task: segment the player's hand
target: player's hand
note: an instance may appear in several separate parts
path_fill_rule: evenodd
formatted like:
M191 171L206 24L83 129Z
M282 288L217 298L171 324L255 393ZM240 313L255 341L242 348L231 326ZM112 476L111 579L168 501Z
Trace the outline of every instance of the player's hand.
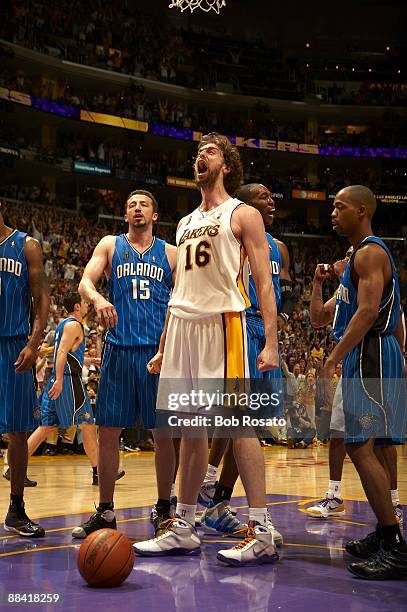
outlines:
M279 366L279 357L277 348L269 348L266 345L257 358L257 366L259 370L263 372L278 368Z
M118 322L118 316L115 307L109 302L101 296L99 299L95 300L94 305L98 320L101 323L107 328L113 328Z
M162 363L163 357L163 353L159 351L154 356L147 364L147 369L150 374L159 374L161 370Z
M63 385L63 381L55 380L55 381L52 386L48 392L49 398L52 400L56 400L60 395L62 391Z
M23 348L14 364L16 367L16 372L20 373L31 370L34 366L38 355L38 351L27 345Z
M334 272L338 278L342 277L348 262L347 258L342 260L338 260L333 264L333 268Z
M322 283L328 278L330 278L331 274L331 266L328 264L319 263L316 268L315 270L314 277L314 281L317 282Z
M330 384L335 371L336 365L328 358L325 363L323 367L319 370L319 376L317 380L317 385L318 389L316 393L318 394L323 404L324 405L329 406L331 403L331 386Z
M320 370L320 374L319 372L320 377L330 382L334 374L336 366L336 364L328 358L323 366Z

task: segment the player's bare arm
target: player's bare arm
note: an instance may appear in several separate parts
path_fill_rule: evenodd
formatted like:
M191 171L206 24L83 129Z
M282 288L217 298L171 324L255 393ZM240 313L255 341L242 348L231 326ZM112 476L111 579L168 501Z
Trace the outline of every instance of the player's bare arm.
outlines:
M170 312L168 307L162 333L160 339L158 351L147 364L147 369L150 374L160 374L162 362L164 352L165 342ZM172 271L172 283L175 284L177 257L177 246L166 244L166 253L169 264Z
M280 280L286 280L291 282L291 278L289 270L290 266L290 258L287 246L282 241L275 239L278 248L281 256L281 261Z
M278 317L279 328L283 327L285 323L289 320L293 313L295 304L292 289L292 283L291 276L289 271L290 267L290 258L287 246L279 240L274 239L280 252L281 260L280 280L281 302L280 311Z
M323 370L324 378L331 378L337 363L358 345L372 326L377 318L384 289L391 277L391 270L389 260L384 250L376 245L368 244L357 252L354 259L354 271L358 279L358 307L343 336L327 360Z
M44 330L46 326L48 317L50 300L48 282L44 271L42 257L42 250L38 241L28 236L24 246L24 252L28 267L28 273L31 292L33 298L34 316L32 329L30 337L26 347L20 353L15 363L17 372L23 372L31 369L34 365L37 358Z
M396 330L394 334L399 345L402 354L404 355L405 354L406 346L405 348L406 342L406 334L405 323L403 319L403 314L404 313L400 312L400 315Z
M56 400L60 395L63 389L64 375L64 371L67 360L68 353L81 341L82 341L83 333L82 327L79 322L71 321L64 326L62 337L57 352L55 367L56 378L48 393L51 400Z
M99 322L103 324L106 328L114 327L118 321L117 312L113 305L107 300L97 291L96 286L103 274L109 279L115 242L115 236L106 236L97 245L92 256L85 269L78 290L82 298L87 301L92 303L95 309Z
M269 263L269 248L265 233L263 220L259 212L251 206L242 205L236 209L232 217L232 230L237 239L241 241L247 253L253 278L259 299L260 308L264 323L266 343L264 348L258 358L258 368L263 372L279 366L277 331L277 310Z
M310 306L310 315L311 323L314 328L320 328L324 327L333 321L335 309L336 299L335 295L324 303L322 292L323 281L330 277L330 272L327 264L318 264L315 271L314 275Z
M175 283L176 270L177 262L177 247L173 245L167 244L165 246L166 255L172 272L172 280L173 286Z

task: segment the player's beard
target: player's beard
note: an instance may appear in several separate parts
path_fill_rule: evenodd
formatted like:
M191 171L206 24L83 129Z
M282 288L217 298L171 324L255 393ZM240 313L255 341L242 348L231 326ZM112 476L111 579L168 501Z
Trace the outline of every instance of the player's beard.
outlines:
M222 170L222 166L220 166L211 170L208 169L207 174L203 179L199 179L198 176L197 169L195 169L195 180L198 188L207 189L212 188L215 184Z
M148 225L147 221L144 219L137 222L132 223L133 229L137 229L144 228Z

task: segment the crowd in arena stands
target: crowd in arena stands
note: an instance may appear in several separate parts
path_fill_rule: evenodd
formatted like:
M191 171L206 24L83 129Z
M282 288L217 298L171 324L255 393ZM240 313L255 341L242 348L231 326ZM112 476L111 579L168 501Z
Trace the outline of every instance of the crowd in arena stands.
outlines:
M140 180L147 176L159 177L164 184L167 176L175 176L185 178L193 178L193 157L181 159L179 152L151 151L140 143L128 140L127 146L119 145L117 141L92 137L84 137L83 133L78 131L59 131L56 146L41 146L38 139L7 119L0 120L0 143L36 154L39 160L53 164L66 160L77 161L106 165L115 170L127 170L135 173ZM242 149L242 157L245 182L261 182L267 184L274 191L284 190L288 193L291 189L320 190L332 195L345 186L352 184L367 184L376 193L388 194L405 192L405 169L402 165L384 163L380 168L368 167L364 170L360 168L356 171L341 167L330 166L320 167L318 176L311 178L306 177L303 165L292 166L290 172L280 173L271 161L267 152ZM390 214L386 220L386 235L403 235L402 219L394 219ZM29 199L36 202L38 197L43 198L44 194L36 194ZM326 164L330 163L327 157Z
M332 327L316 330L312 328L309 312L312 288L312 280L317 263L326 262L328 253L329 264L343 257L346 245L338 240L286 238L291 260L291 273L296 304L292 318L279 330L279 340L286 387L285 405L288 429L279 433L287 440L290 448L302 448L326 439L328 434L323 427L325 420L321 418L323 412L331 409L318 395L318 376L325 359L333 349ZM47 346L52 346L52 335L60 319L64 314L61 306L65 292L77 288L85 266L96 244L105 234L123 232L123 224L99 221L96 225L80 214L42 203L38 199L33 202L5 202L3 212L6 223L32 235L41 242L44 255L45 272L49 282L51 294L51 305L44 347L37 367L40 380L43 385L47 377L44 373L52 367L52 358L50 353L45 357ZM93 358L93 364L85 368L84 377L92 400L96 398L99 374L98 358L101 354L102 330L91 310L85 322L86 338L86 355ZM139 426L135 431L126 431L124 444L131 448L151 448L151 443L146 433ZM392 245L393 253L400 270L403 297L407 292L407 249ZM324 284L324 299L328 299L334 292L338 283L337 279L331 279ZM18 195L13 189L0 186L0 195ZM166 228L158 225L157 234L161 237L174 241L166 233ZM335 385L340 375L337 370L331 383ZM48 445L45 452L51 452ZM102 291L107 291L104 284Z
M402 147L407 145L407 132L397 113L388 109L383 116L383 124L381 128L371 128L350 132L346 127L331 128L321 127L318 134L313 137L304 124L290 123L276 120L269 105L259 101L255 108L250 111L239 108L222 111L219 107L201 106L183 101L149 97L142 85L134 85L116 92L89 92L76 90L68 80L51 81L40 77L29 78L23 70L4 70L0 74L0 86L8 88L62 104L147 122L151 124L169 125L180 128L204 132L217 131L249 138L263 138L293 142L334 146L341 145L360 147Z
M32 1L22 3L4 4L0 9L0 37L31 49L75 62L154 80L205 90L227 87L235 92L302 101L306 95L318 92L321 88L315 87L308 71L301 68L301 63L284 60L280 51L267 48L259 37L252 41L233 40L226 32L200 33L175 28L165 17L150 16L127 4L118 7L102 6L95 0L85 5L78 0L71 2L63 0L56 6L48 0L40 4ZM321 101L330 103L349 104L405 105L407 100L405 86L391 83L365 82L357 89L335 84L327 89Z
M327 88L327 101L332 104L360 105L373 106L405 106L407 103L407 84L403 83L377 82L364 82L356 91L345 87L341 84L335 83L331 86Z

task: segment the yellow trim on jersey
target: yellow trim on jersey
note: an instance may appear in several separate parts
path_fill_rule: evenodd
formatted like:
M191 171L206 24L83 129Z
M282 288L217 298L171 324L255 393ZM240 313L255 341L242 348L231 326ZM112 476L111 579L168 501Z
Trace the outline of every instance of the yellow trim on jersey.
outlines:
M244 381L246 371L246 342L244 324L244 313L236 312L231 313L224 313L223 316L225 347L225 371L224 373L225 379L234 380L238 379Z
M245 301L245 309L249 308L251 305L247 289L246 289L243 278L243 270L247 257L247 253L242 245L240 248L240 259L239 272L237 278L237 286Z

